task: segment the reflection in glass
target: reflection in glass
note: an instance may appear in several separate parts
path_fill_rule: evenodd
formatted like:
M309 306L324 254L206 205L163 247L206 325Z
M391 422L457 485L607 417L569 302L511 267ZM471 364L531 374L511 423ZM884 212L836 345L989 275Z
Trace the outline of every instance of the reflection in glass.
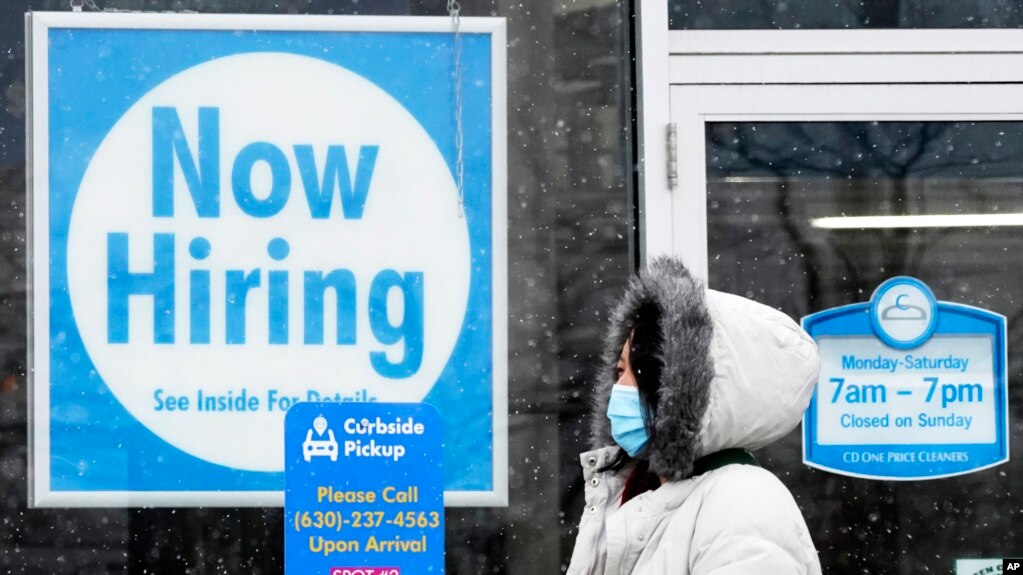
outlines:
M700 0L669 0L669 26L671 30L694 29L832 29L883 28L1017 28L1023 25L1023 5L1017 0L874 0L823 2L816 0L789 0L782 2L770 0L720 0L712 2Z
M710 286L740 294L781 309L796 318L824 309L867 300L881 281L900 274L918 277L930 286L938 298L990 309L1008 317L1010 422L1023 416L1018 389L1022 364L1011 352L1023 343L1023 291L1018 270L1023 239L1023 123L888 122L822 123L712 123L706 128ZM801 461L801 438L797 431L762 452L767 463L793 491L804 510L826 572L950 572L956 557L1000 557L1017 546L1023 533L1014 516L1023 506L1023 497L1008 478L1011 463L962 477L915 483L881 482L843 477L806 468ZM1019 428L1010 439L1012 461L1023 457Z
M510 506L506 508L450 508L446 514L446 571L449 575L488 573L557 573L567 564L582 506L582 488L577 456L587 445L586 405L594 366L598 363L608 301L620 291L630 270L629 190L632 174L629 137L628 3L600 0L581 2L492 2L461 0L462 16L507 16L508 66L509 461ZM9 49L0 74L5 105L0 111L0 238L3 268L0 303L0 488L4 509L0 514L0 573L77 575L110 573L278 575L283 567L282 516L280 509L26 509L27 404L26 400L25 185L25 108L23 14L26 10L68 10L68 0L30 0L0 3L0 33ZM275 14L447 16L445 0L94 0L99 7L126 10L225 12Z

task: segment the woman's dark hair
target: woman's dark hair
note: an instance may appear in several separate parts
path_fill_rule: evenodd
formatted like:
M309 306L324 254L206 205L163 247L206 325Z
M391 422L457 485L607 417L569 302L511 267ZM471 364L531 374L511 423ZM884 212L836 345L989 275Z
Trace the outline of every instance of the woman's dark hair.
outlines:
M646 430L648 437L647 447L654 443L656 432L654 425L657 414L658 393L660 388L664 363L662 355L663 337L661 326L661 311L655 302L645 302L638 307L631 321L630 355L629 362L636 380ZM598 471L618 471L632 459L623 449L619 448L614 458ZM640 453L638 458L643 459L644 454Z

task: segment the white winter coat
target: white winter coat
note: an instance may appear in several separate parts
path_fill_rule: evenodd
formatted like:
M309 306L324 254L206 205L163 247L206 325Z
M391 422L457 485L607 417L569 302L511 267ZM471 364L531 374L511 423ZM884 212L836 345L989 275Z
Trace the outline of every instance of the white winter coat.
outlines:
M686 480L666 483L656 490L644 493L619 506L628 470L623 474L597 473L597 468L609 461L615 448L609 447L582 454L586 492L586 502L568 574L649 575L821 574L817 555L803 519L787 489L772 473L754 465L732 464Z
M568 574L649 575L821 574L819 561L804 520L789 491L773 474L755 465L731 464L692 477L693 462L699 457L729 448L757 449L785 435L799 423L817 378L819 363L815 344L791 319L776 310L737 296L705 290L676 259L654 259L647 270L632 280L614 314L607 343L603 381L595 392L593 429L595 449L581 455L586 501ZM616 472L597 472L619 451L611 438L606 408L619 352L632 328L631 318L641 304L652 302L658 305L663 342L660 352L663 362L656 420L657 435L644 454L653 472L669 481L620 505L624 485L634 463Z

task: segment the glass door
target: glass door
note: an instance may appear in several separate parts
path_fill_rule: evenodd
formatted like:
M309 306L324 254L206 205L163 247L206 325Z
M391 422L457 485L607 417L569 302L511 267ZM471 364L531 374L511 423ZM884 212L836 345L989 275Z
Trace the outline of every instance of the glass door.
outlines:
M758 58L693 51L686 63L673 56L670 95L679 185L672 192L672 249L707 278L709 287L745 296L781 309L794 318L841 305L866 301L881 281L900 274L921 278L940 299L991 309L1008 317L1010 463L964 476L920 482L873 481L836 475L802 465L802 440L798 431L760 452L760 460L792 490L802 508L826 572L895 573L954 572L956 558L1013 556L1023 540L1023 495L1021 491L1023 446L1020 348L1023 343L1023 276L1019 270L1023 251L1023 86L998 80L983 85L954 81L960 61L939 52L886 55L891 65L931 69L935 82L918 74L901 83L889 67L879 69L873 82L867 62L884 67L885 54L863 54L859 61L844 52L781 50L780 62L768 58L769 44Z

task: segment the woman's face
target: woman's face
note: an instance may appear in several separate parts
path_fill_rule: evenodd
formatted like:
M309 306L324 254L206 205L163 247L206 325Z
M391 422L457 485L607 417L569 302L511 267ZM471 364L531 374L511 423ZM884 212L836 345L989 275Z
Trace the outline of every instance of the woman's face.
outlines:
M624 344L616 367L618 377L617 384L630 387L637 387L636 379L629 360L630 356L631 340L631 334Z

